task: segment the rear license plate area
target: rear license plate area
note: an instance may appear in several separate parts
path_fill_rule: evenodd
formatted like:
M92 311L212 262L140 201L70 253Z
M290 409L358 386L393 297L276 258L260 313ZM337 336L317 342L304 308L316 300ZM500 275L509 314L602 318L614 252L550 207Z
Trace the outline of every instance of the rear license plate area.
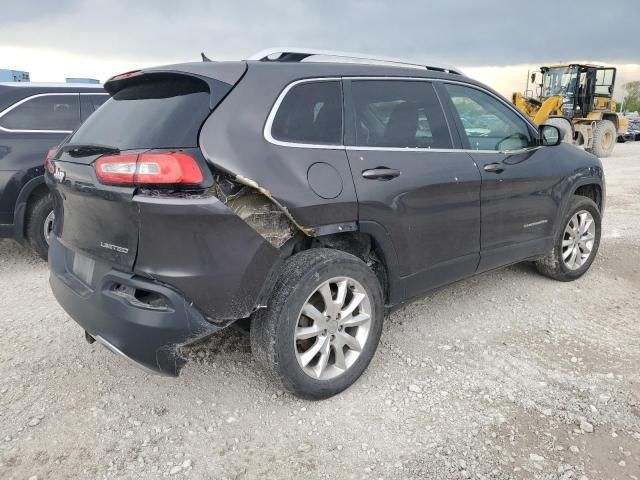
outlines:
M74 275L80 280L87 285L92 286L93 275L95 267L95 261L92 259L78 253L75 253L73 261L72 270Z

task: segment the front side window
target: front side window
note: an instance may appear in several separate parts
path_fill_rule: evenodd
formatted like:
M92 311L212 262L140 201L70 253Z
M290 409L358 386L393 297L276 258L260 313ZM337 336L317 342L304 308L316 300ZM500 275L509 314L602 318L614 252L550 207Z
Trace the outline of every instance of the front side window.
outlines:
M439 102L431 84L423 81L387 80L355 80L352 84L353 100L356 125L355 146L391 148L451 148L453 143Z
M531 143L531 136L526 122L513 111L494 97L475 88L454 84L445 84L446 89L450 96L463 127L470 148L476 150L494 150L507 151L516 150L528 147Z
M287 93L278 109L273 122L271 134L274 139L287 142L328 145L340 145L342 141L342 97L340 81L317 81L303 83L293 86Z
M80 107L77 93L70 95L48 95L31 98L3 115L0 119L0 126L13 130L42 130L65 131L73 131L80 122Z

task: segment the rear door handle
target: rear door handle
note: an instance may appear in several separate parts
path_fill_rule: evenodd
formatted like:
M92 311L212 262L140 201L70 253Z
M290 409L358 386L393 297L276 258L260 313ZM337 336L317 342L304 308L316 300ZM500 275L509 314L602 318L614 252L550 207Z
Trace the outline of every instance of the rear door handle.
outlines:
M504 171L504 166L500 163L491 163L489 164L488 164L483 167L484 171L494 173L500 173Z
M373 179L386 181L397 177L402 173L398 170L385 167L380 167L372 169L362 171L362 177L366 179Z

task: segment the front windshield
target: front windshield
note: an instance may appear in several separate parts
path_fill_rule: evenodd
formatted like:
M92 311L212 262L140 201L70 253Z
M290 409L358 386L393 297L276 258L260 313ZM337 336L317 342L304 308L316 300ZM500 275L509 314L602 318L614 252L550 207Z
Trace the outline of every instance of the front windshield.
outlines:
M577 71L576 67L553 67L555 68L550 68L543 74L542 97L544 99L553 96L559 95L565 97L571 97L575 95L577 79Z

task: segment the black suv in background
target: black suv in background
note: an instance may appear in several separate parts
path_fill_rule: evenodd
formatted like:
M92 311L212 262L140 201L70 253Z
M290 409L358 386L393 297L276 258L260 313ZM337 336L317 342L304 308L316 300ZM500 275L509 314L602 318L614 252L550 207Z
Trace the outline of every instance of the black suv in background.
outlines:
M46 181L53 193L56 219L50 244L50 283L56 299L86 333L86 337L153 371L176 375L184 363L180 348L242 319L249 319L253 355L287 390L306 398L324 398L346 389L363 373L378 346L385 309L462 278L520 261L533 260L542 274L563 281L575 280L588 270L598 250L605 190L600 159L564 142L556 126L536 127L509 102L489 88L448 67L389 64L301 61L318 52L266 52L249 61L188 63L124 73L104 83L112 97L55 152L47 166Z
M109 97L100 85L87 84L11 82L0 84L0 237L13 238L23 243L29 243L34 250L46 260L48 247L48 238L53 224L52 201L44 181L44 160L49 149L56 146L73 131L99 106Z

